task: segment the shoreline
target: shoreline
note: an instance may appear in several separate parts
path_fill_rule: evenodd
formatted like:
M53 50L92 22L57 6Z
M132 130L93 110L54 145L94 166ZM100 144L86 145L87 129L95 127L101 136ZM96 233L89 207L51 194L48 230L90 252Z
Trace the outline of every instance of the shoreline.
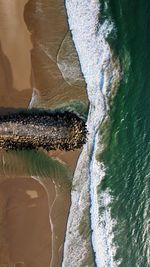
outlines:
M114 87L118 85L120 78L120 72L119 64L117 59L113 59L109 45L106 39L109 34L113 34L113 23L106 19L101 26L99 21L100 9L100 5L99 1L91 2L87 8L86 1L83 0L81 4L76 5L73 0L67 0L66 5L68 16L69 25L72 30L72 34L75 45L78 52L82 70L87 84L87 92L90 104L87 123L87 128L89 135L88 141L85 145L78 162L73 180L74 191L72 193L72 203L68 220L64 254L63 263L63 267L67 267L71 264L72 267L95 266L113 266L113 260L112 256L113 252L111 241L108 237L108 232L110 229L110 220L109 215L107 221L102 215L102 220L99 216L100 198L97 193L98 187L104 175L102 167L100 163L97 159L98 149L101 149L100 126L107 114L108 108L108 97L113 91ZM86 230L80 231L85 215L84 206L87 209L86 216L89 232L89 237L86 236ZM91 258L89 263L88 255L89 251L93 258ZM102 223L106 224L106 227L101 227ZM88 223L88 214L90 214L90 220ZM107 247L107 242L109 243L110 240L110 243ZM107 203L104 207L107 208ZM106 250L109 246L109 251ZM95 140L97 145L95 147Z

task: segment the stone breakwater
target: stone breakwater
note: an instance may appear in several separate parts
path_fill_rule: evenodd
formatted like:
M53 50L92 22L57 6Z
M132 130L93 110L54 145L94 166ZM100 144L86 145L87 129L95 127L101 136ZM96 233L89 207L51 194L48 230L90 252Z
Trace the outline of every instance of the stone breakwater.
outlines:
M59 149L68 151L76 149L81 147L86 141L86 136L87 132L85 122L75 114L70 112L55 112L45 111L26 110L14 113L0 116L0 149L10 150L23 149L35 149L42 148L48 150L46 151Z

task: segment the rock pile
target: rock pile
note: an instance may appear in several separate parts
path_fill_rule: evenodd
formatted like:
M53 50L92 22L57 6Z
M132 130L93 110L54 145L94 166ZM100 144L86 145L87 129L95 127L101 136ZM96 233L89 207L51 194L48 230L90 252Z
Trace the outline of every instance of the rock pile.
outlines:
M87 132L85 122L75 114L70 112L56 112L33 110L26 110L6 115L0 116L0 148L5 150L12 149L16 150L19 149L35 149L42 148L48 150L46 151L59 149L62 150L73 150L77 148L81 148L86 141L86 136Z

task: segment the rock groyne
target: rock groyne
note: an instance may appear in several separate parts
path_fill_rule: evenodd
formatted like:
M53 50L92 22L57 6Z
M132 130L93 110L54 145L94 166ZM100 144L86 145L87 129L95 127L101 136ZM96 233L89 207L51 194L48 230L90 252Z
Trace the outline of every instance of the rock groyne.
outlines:
M37 110L25 110L9 114L0 116L0 148L5 150L14 149L14 150L21 149L35 149L42 148L48 150L46 151L59 149L62 150L73 150L77 148L81 148L86 141L86 136L87 132L85 122L75 114L67 111L63 112L52 112L44 110L41 111Z

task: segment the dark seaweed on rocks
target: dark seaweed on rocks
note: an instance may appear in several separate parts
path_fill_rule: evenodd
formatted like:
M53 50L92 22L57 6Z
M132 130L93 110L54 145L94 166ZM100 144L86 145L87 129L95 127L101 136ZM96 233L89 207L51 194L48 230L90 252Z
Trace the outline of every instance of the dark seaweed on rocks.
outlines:
M85 122L79 117L75 114L67 111L63 112L57 111L52 112L47 110L38 110L35 109L31 110L21 110L21 111L0 116L0 148L5 150L14 149L14 150L21 149L35 149L42 148L48 150L46 151L59 149L68 151L76 149L81 148L86 141L87 131Z

